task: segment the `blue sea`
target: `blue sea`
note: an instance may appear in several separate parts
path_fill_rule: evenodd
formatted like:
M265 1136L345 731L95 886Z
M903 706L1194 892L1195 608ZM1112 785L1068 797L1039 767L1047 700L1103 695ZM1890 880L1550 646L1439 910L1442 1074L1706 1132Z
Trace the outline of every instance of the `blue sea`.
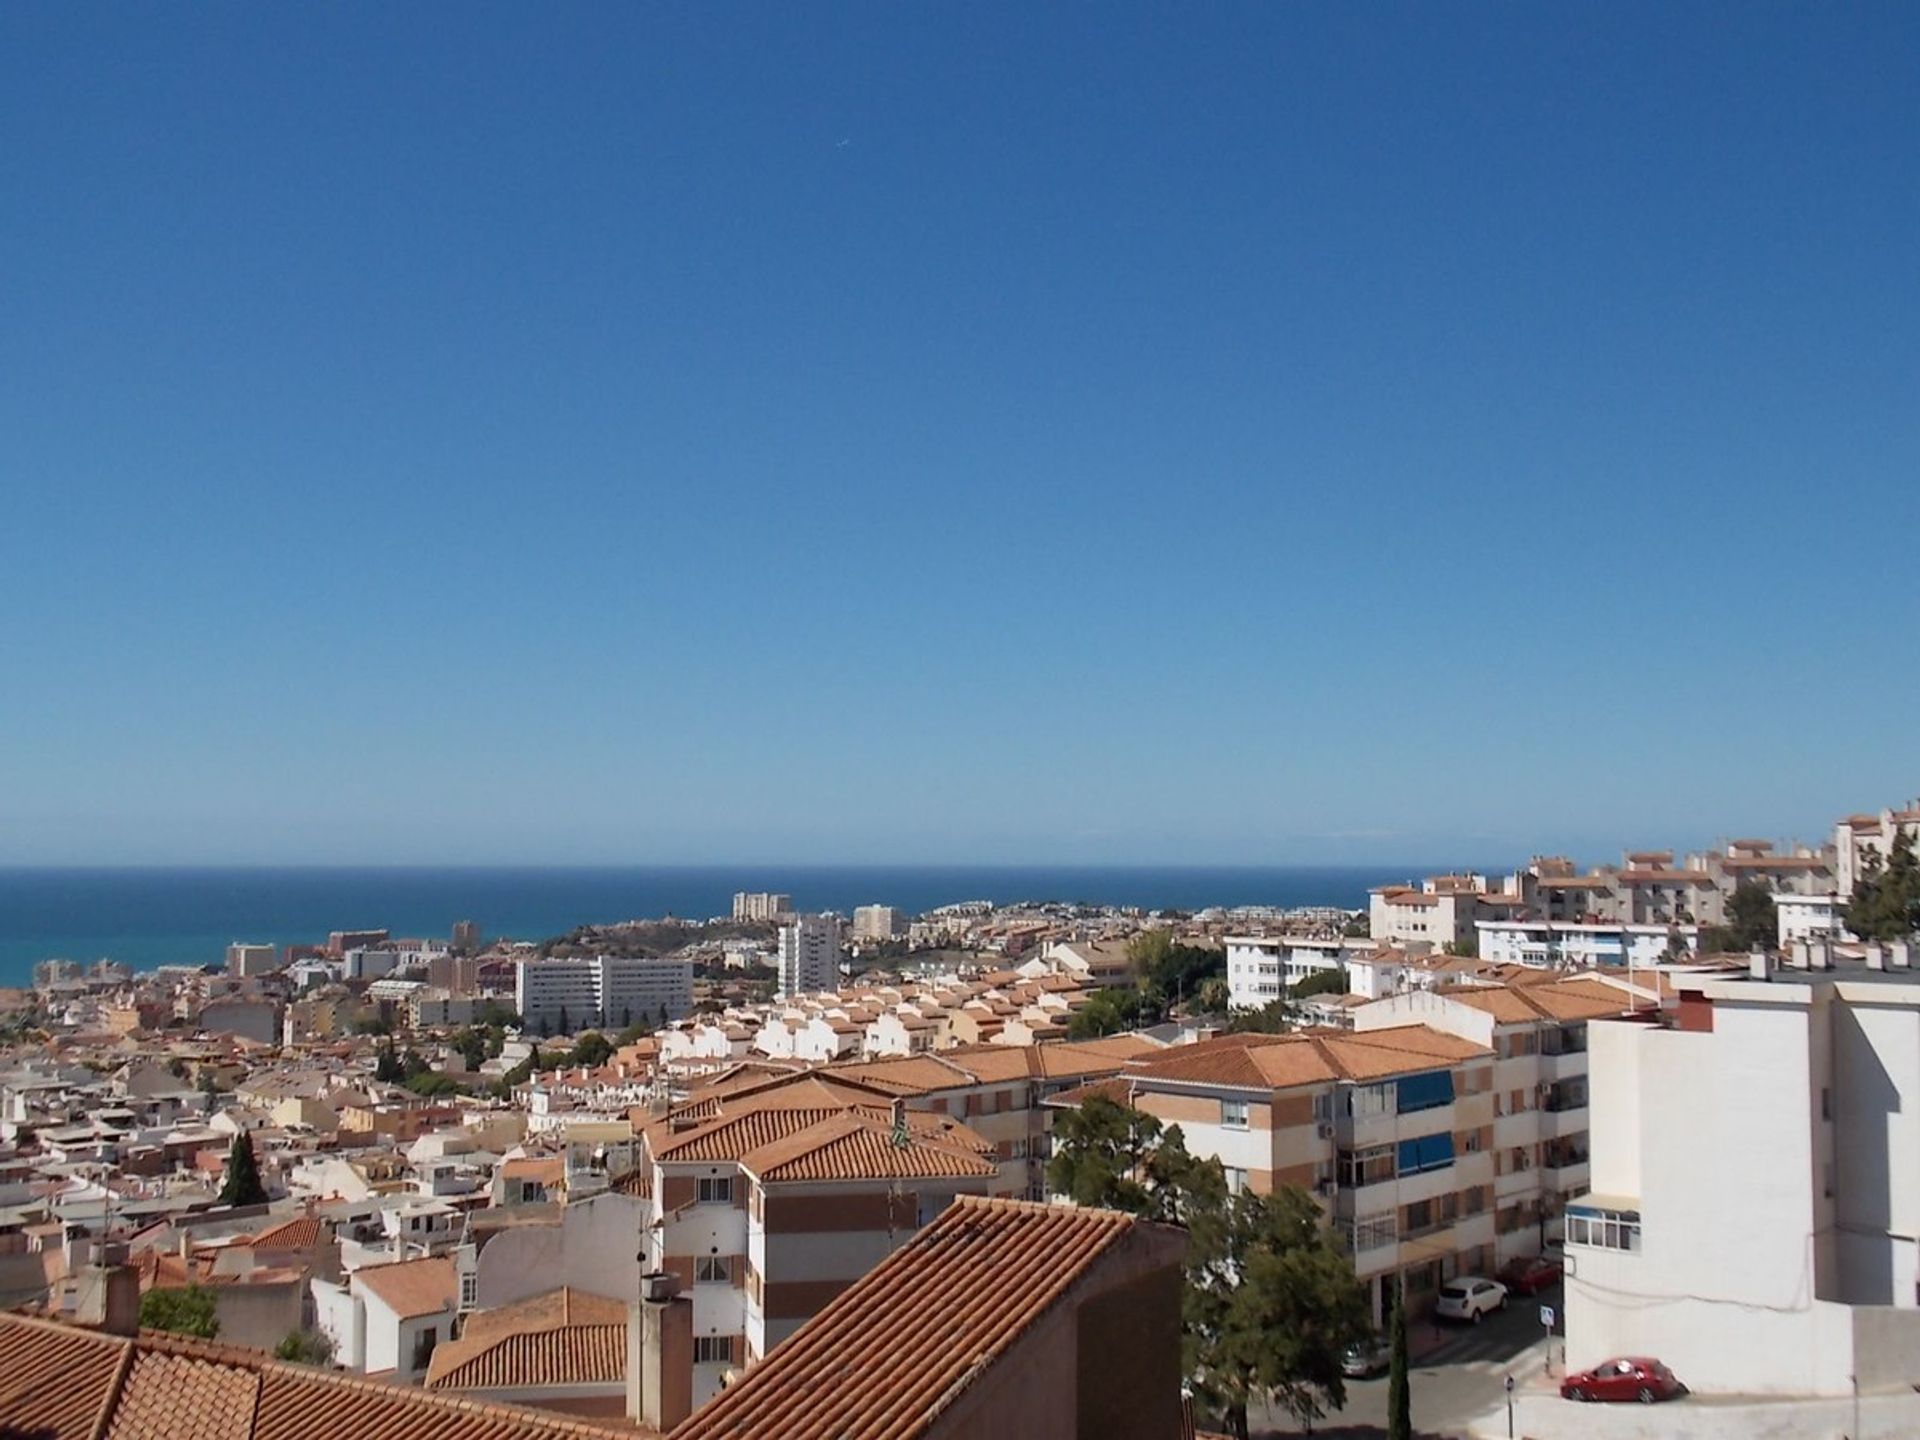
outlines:
M586 924L671 915L695 919L727 915L736 890L789 892L800 909L850 912L857 904L887 903L917 913L957 900L1054 900L1189 909L1213 905L1364 905L1369 887L1428 872L1423 864L1366 867L1220 868L924 867L496 868L0 869L0 985L28 983L35 962L55 956L87 962L105 956L144 970L163 964L219 964L228 942L319 943L331 930L386 928L399 937L445 937L459 919L476 920L486 936L538 940Z

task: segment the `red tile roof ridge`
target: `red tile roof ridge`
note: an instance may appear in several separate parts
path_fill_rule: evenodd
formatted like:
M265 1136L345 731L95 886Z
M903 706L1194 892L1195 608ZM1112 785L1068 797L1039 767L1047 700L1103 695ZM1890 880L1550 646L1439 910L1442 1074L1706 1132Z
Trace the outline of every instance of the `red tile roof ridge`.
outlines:
M905 1440L925 1433L976 1377L1042 1318L1098 1257L1144 1223L1127 1214L995 1197L961 1196L935 1221L806 1323L740 1381L710 1401L674 1432L674 1440L711 1440L778 1435L787 1440L832 1436L836 1440ZM897 1329L885 1351L875 1355L871 1340L875 1322L889 1318L890 1308L923 1313L930 1289L948 1298L974 1285L976 1303L959 1308L938 1333ZM1036 1270L1047 1278L1027 1294L1021 1284ZM856 1371L850 1364L850 1352L862 1357Z
M271 1379L298 1388L322 1389L337 1394L359 1394L404 1410L465 1414L490 1425L489 1433L501 1440L516 1436L578 1436L593 1440L642 1440L650 1431L628 1427L601 1426L562 1415L451 1395L441 1395L342 1372L280 1361L267 1351L145 1329L132 1338L101 1333L52 1319L0 1313L0 1376L31 1347L23 1340L38 1335L54 1346L70 1340L103 1356L107 1351L119 1351L114 1376L103 1388L97 1416L86 1436L55 1431L60 1440L95 1440L109 1433L125 1395L125 1387L137 1359L144 1355L167 1356L252 1372L264 1387ZM20 1429L19 1395L0 1388L0 1432L12 1433ZM257 1409L246 1434L259 1433L263 1423ZM64 1398L72 1402L77 1386L68 1384Z

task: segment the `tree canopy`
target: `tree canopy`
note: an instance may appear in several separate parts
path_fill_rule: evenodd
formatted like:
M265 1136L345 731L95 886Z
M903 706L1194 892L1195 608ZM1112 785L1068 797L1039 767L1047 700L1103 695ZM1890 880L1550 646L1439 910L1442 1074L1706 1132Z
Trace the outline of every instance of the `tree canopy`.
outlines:
M1745 952L1757 947L1770 951L1776 947L1778 938L1775 903L1772 894L1764 884L1744 879L1737 884L1728 900L1726 924L1706 927L1702 930L1699 943L1702 952Z
M149 1290L140 1300L139 1325L143 1328L162 1330L208 1340L217 1338L220 1329L213 1290L197 1285L185 1287Z
M1887 940L1905 938L1920 928L1920 866L1912 837L1903 829L1898 832L1884 862L1876 851L1868 851L1861 875L1856 881L1846 916L1847 929L1862 940Z
M1288 1186L1270 1195L1229 1192L1222 1164L1190 1155L1179 1128L1097 1094L1059 1118L1048 1176L1051 1187L1081 1204L1105 1206L1185 1226L1189 1236L1183 1304L1183 1362L1195 1394L1242 1440L1248 1435L1248 1405L1258 1399L1281 1405L1306 1423L1345 1403L1342 1352L1370 1331L1366 1298L1349 1261L1330 1243L1318 1206L1304 1191Z

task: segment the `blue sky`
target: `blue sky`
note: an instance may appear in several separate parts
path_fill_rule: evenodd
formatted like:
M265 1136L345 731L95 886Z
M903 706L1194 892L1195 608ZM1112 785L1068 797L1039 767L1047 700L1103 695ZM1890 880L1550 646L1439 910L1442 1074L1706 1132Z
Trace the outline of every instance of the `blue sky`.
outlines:
M1920 12L1909 6L85 6L9 4L0 23L0 863L842 860L1244 862L1485 857L1824 830L1835 815L1914 793L1920 417Z

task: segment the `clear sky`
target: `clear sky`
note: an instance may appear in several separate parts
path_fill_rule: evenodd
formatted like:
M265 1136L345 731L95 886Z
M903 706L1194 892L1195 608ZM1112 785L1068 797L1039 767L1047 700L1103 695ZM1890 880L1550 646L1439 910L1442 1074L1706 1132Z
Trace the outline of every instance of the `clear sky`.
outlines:
M10 3L0 25L0 862L796 860L1258 862L1483 856L1824 832L1836 815L1919 792L1920 7L1803 5L93 5Z

